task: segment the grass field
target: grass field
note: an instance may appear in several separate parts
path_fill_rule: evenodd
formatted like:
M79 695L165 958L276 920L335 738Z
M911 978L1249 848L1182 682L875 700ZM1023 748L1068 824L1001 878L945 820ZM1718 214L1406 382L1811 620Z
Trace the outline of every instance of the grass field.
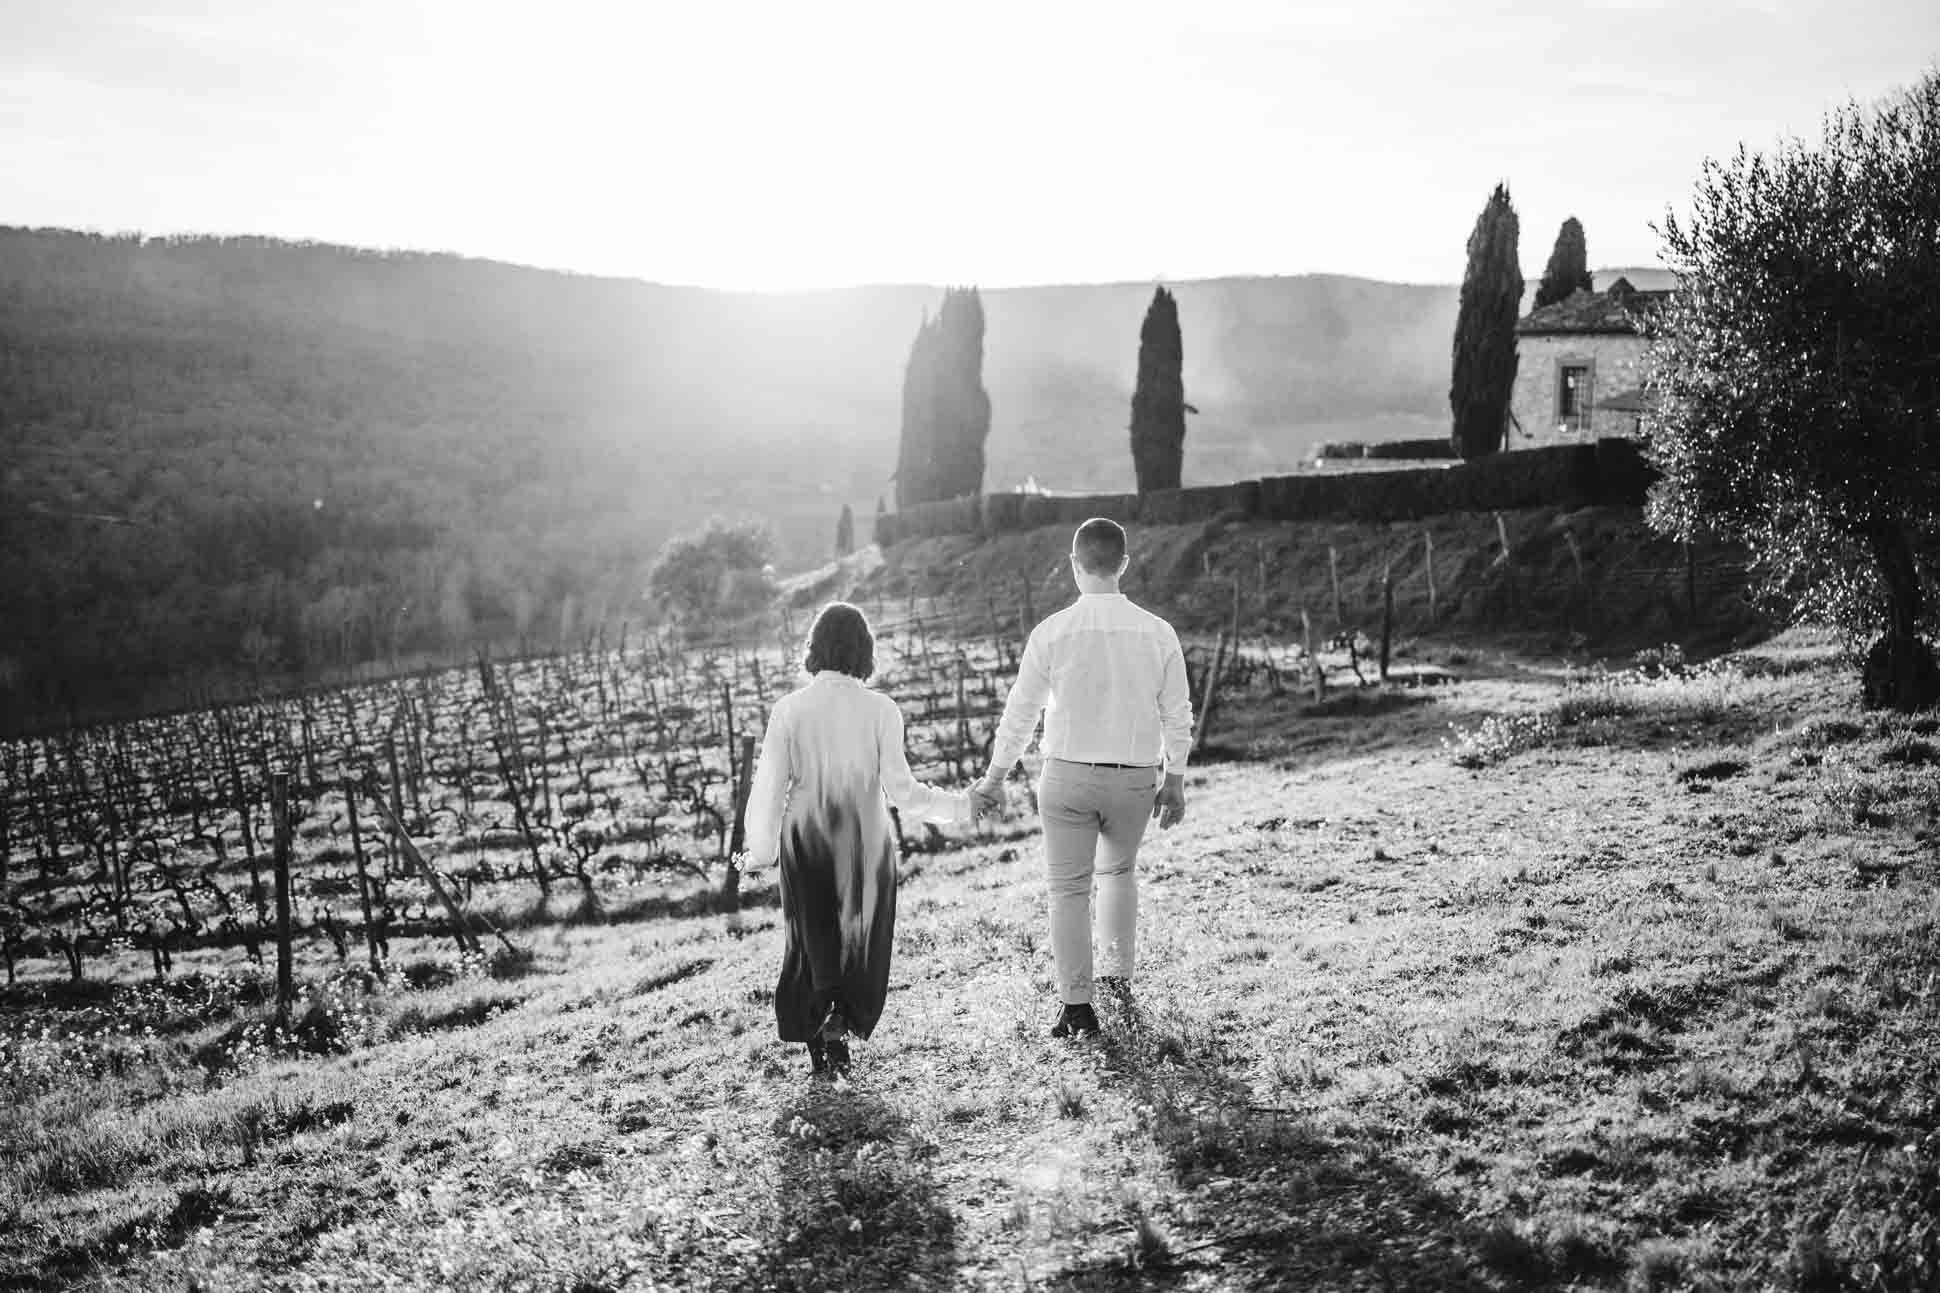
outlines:
M782 938L766 875L741 913L522 930L529 958L458 962L433 944L397 945L399 970L384 982L316 961L299 1031L317 1055L264 1050L260 977L212 972L110 985L25 981L6 998L0 1127L0 1288L1551 1288L1940 1287L1940 721L1858 714L1852 672L1826 642L1787 637L1699 670L1668 659L1611 675L1521 659L1469 658L1452 684L1226 700L1213 754L1189 774L1189 820L1146 845L1135 1002L1105 1003L1102 1039L1062 1044L1045 1035L1055 1011L1037 841L1026 811L959 849L906 862L890 1009L849 1084L811 1083L803 1055L774 1041L770 996Z

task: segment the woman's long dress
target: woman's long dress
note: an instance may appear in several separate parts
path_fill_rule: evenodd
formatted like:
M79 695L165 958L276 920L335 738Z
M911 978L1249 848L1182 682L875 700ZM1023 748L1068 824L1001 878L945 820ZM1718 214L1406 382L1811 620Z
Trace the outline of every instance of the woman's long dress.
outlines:
M891 699L846 674L822 670L810 683L776 702L770 716L748 804L748 843L754 865L778 864L787 940L775 1001L779 1037L784 1041L807 1042L814 1038L833 1004L840 1006L854 1034L867 1039L879 1019L887 991L896 906L897 843L888 810L891 803L906 816L961 823L972 818L968 795L938 790L915 780L906 761L902 713Z

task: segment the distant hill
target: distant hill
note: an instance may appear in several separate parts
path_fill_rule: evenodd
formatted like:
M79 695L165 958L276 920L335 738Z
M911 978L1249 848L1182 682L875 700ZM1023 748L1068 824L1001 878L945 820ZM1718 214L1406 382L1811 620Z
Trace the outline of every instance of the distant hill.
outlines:
M232 668L304 669L523 634L544 642L647 613L637 600L644 568L666 537L715 513L760 513L776 525L783 570L822 560L845 502L865 529L894 467L902 369L915 328L941 289L909 285L781 294L730 293L548 272L442 255L390 254L252 238L155 240L0 228L0 699L36 708L81 696L127 701L164 673ZM1455 289L1306 275L1178 283L1190 418L1184 471L1189 485L1292 469L1321 439L1381 439L1442 434ZM1138 334L1151 283L990 290L985 373L994 408L986 488L1009 488L1029 476L1056 489L1130 489L1126 433Z

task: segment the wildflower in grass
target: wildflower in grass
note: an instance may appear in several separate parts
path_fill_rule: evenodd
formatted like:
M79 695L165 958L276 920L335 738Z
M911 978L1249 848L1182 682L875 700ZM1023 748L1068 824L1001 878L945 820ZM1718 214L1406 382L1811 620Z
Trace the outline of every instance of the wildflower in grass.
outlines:
M1442 740L1442 746L1457 766L1474 770L1492 766L1519 752L1544 745L1555 736L1556 724L1550 716L1543 714L1524 714L1512 716L1490 716L1474 727L1462 729L1450 724L1451 734Z

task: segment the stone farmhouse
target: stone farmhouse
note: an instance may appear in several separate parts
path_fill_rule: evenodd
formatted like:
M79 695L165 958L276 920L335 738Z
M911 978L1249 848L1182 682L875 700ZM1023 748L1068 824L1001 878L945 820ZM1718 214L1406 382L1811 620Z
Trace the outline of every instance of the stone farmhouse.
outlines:
M1669 296L1668 290L1642 291L1621 276L1602 291L1579 290L1567 299L1531 312L1517 323L1518 370L1511 400L1511 422L1507 447L1635 435L1644 410L1642 365L1645 345L1641 322Z

